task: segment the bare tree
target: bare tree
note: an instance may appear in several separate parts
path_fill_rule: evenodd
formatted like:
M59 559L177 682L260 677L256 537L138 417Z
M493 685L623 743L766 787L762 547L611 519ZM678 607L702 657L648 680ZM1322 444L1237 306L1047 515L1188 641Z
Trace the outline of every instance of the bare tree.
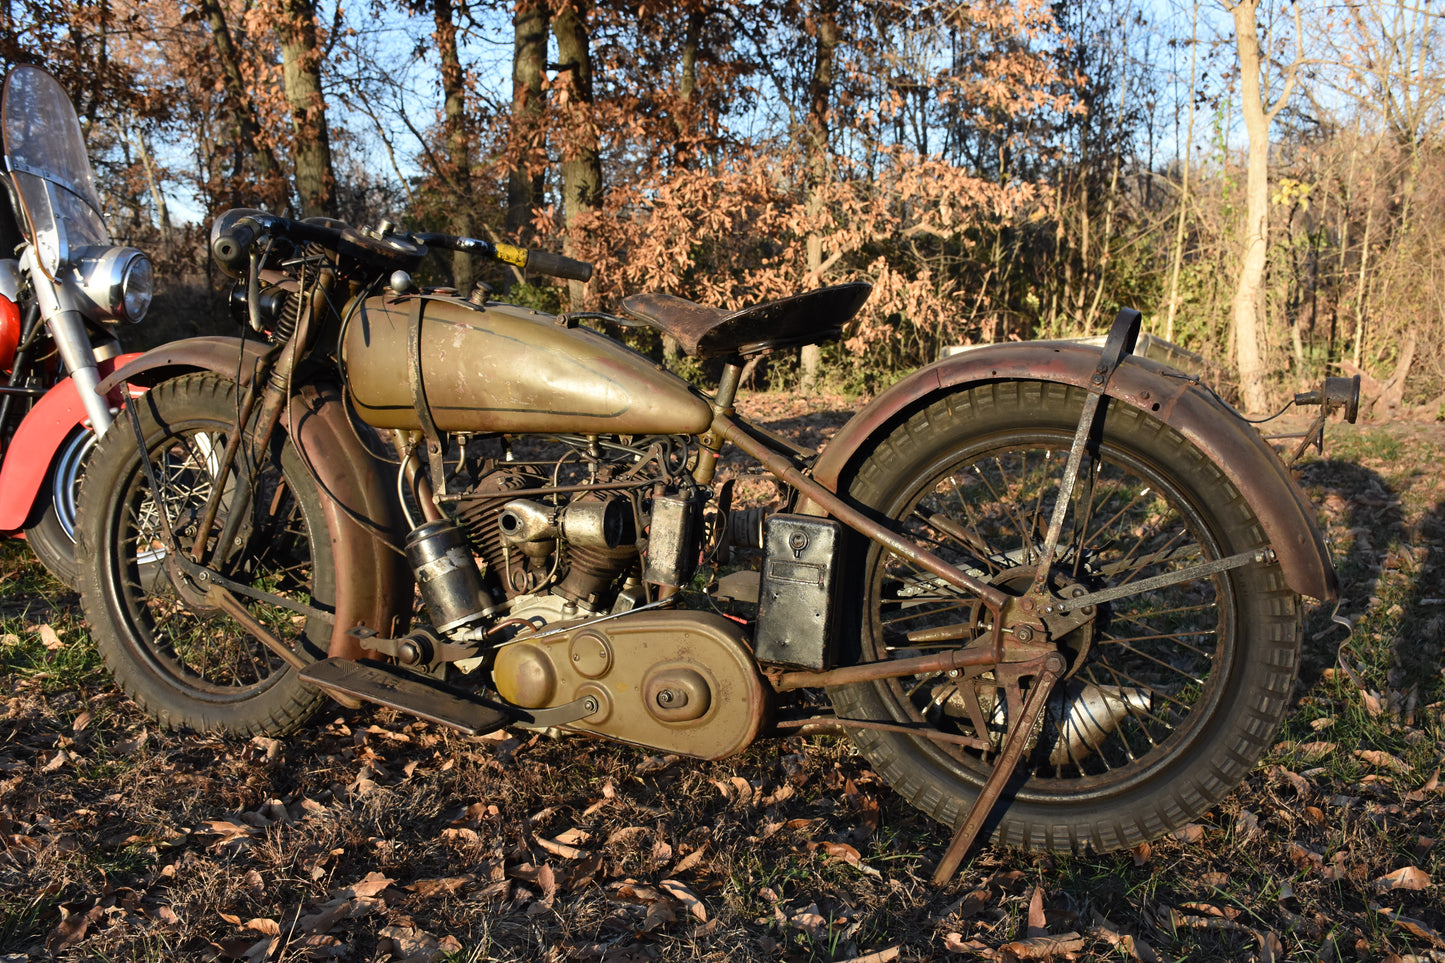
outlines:
M544 106L543 83L546 61L549 17L545 0L517 0L513 18L512 106L511 117L513 166L508 175L506 229L513 238L522 238L534 208L540 205L544 183L542 165L546 155L540 141L543 136L542 122Z
M295 179L301 217L333 214L335 181L321 78L322 52L319 48L315 0L284 0L276 26L281 43L284 89L291 116L294 145Z
M811 19L814 26L814 63L808 94L806 146L809 188L805 209L810 221L820 217L824 208L823 195L829 175L831 148L829 121L833 93L834 57L840 41L836 0L818 0ZM823 236L815 225L806 238L806 264L809 286L820 285L826 267L823 257ZM803 346L800 356L801 387L806 392L813 392L817 386L821 352L817 344Z
M1241 108L1247 135L1246 214L1242 255L1233 302L1237 358L1243 403L1250 411L1263 411L1269 403L1265 360L1261 345L1266 326L1263 297L1268 248L1270 127L1293 93L1304 60L1300 5L1293 5L1297 54L1283 69L1283 85L1271 103L1265 75L1268 64L1261 51L1258 12L1261 0L1220 0L1233 18L1236 50L1239 59Z
M564 213L567 221L567 232L564 239L564 254L579 257L583 226L600 205L602 189L602 167L599 137L593 113L593 79L588 18L591 0L561 0L553 16L553 30L557 40L559 101ZM569 281L569 295L574 307L581 306L586 295L583 282Z

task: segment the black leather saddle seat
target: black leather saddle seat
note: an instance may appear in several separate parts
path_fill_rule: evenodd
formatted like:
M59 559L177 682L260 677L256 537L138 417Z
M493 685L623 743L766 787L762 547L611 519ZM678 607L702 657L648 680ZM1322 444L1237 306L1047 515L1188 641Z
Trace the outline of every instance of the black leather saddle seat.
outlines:
M672 336L687 355L705 358L736 356L747 357L765 350L825 342L840 337L844 325L857 313L872 291L869 283L852 283L827 287L729 312L668 294L650 293L627 296L621 303L622 311Z

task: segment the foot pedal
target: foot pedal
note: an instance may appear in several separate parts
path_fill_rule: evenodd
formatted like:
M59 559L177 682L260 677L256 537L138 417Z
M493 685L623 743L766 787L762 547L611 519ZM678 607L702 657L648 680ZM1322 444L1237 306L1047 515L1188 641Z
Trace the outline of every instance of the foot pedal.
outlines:
M330 695L362 699L392 708L475 735L487 734L517 721L514 716L498 707L485 704L465 693L435 681L425 679L381 664L336 658L328 658L309 665L299 673L300 680L324 690Z

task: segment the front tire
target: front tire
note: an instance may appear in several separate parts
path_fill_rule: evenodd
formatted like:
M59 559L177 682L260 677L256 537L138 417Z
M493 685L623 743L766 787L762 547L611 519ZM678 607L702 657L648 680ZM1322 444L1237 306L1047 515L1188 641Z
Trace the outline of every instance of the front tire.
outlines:
M47 473L43 491L44 507L38 510L34 523L25 528L26 541L50 574L72 591L77 591L79 583L79 566L76 555L75 537L77 514L77 498L84 469L96 441L95 432L81 428L73 432L60 447Z
M82 571L82 604L100 653L120 686L148 714L166 727L243 734L280 734L296 729L325 701L321 693L301 682L295 669L207 601L198 586L185 584L164 543L159 509L163 508L178 534L194 526L215 486L219 457L234 429L238 402L235 384L210 374L194 374L167 381L133 401L161 492L159 507L140 458L130 414L124 411L93 452L84 482L78 530L90 556ZM269 451L259 452L243 442L236 464L248 464L255 475L251 498L236 505L234 475L228 475L211 542L234 512L243 512L220 572L229 579L315 609L333 610L335 578L331 549L318 494L293 447L277 430ZM326 619L236 593L252 615L308 662L324 655L332 627Z
M994 842L1035 851L1127 849L1186 825L1230 793L1266 749L1285 710L1297 669L1302 633L1298 601L1275 564L1258 563L1106 602L1089 622L1057 640L1071 667L1059 684L991 828ZM1086 394L1077 388L1041 382L1001 382L954 393L917 412L884 438L848 482L851 497L889 519L913 542L1015 594L1023 594L1033 573ZM1053 567L1051 587L1061 595L1083 594L1265 546L1263 531L1245 499L1208 457L1166 424L1131 406L1110 402L1096 456L1084 459ZM883 779L919 809L950 826L959 824L990 772L1007 725L1006 700L989 672L959 678L936 675L856 684L829 690L839 716L935 729L991 742L987 751L895 732L852 729L854 741ZM868 662L957 647L987 631L987 613L955 589L874 544L865 552L857 658ZM969 625L950 642L909 642L908 633L930 627Z

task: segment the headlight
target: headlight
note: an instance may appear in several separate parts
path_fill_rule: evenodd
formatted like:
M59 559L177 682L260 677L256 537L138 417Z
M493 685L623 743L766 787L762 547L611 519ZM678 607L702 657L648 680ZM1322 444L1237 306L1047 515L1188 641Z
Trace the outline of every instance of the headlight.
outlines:
M122 285L124 312L127 319L132 322L136 322L144 318L152 301L153 292L154 272L152 262L142 252L137 252L138 256L128 261L123 276Z
M90 246L82 249L74 260L77 287L88 303L86 312L96 321L119 320L138 322L144 317L152 300L154 274L152 264L144 253L135 248Z

